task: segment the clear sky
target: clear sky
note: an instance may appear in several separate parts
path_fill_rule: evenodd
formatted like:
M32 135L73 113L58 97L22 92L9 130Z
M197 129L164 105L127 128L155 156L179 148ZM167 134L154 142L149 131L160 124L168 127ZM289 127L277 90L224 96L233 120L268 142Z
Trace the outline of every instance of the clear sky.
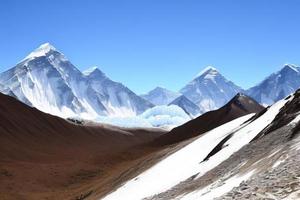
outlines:
M75 66L82 70L96 65L112 79L123 83L137 93L143 93L159 85L176 91L181 88L206 66L213 65L226 77L242 87L247 88L255 84L271 73L280 69L283 64L288 63L300 64L300 1L292 0L183 0L92 0L1 0L0 5L0 72L13 66L42 43L49 42L67 56Z

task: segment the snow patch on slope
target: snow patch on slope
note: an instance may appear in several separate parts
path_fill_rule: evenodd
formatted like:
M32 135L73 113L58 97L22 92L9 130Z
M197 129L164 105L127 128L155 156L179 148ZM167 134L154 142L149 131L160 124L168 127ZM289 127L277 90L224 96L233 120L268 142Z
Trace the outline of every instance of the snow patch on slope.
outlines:
M207 133L195 141L166 158L149 169L133 179L129 181L124 185L104 198L106 200L116 200L121 198L135 200L139 200L159 193L167 190L173 186L199 172L200 163L211 150L231 131L240 126L244 122L254 115L250 114L227 123ZM202 148L207 147L209 148Z
M253 170L245 174L238 174L230 178L224 182L221 180L219 180L204 188L200 190L190 193L189 194L179 198L177 199L188 200L200 200L198 199L205 200L210 200L219 197L228 192L233 188L239 186L241 182L246 180L250 178L255 172L255 170ZM221 186L218 185L222 184L221 185Z
M113 200L122 198L135 200L146 198L165 191L193 176L197 175L196 178L198 178L221 163L248 143L269 124L271 123L278 113L280 109L284 106L287 100L281 100L272 106L261 116L253 121L248 122L244 124L242 124L253 116L253 113L234 120L212 130L206 133L190 144L167 157L152 167L133 179L126 183L114 192L103 198L106 200ZM210 157L207 161L203 161L210 152L226 137L232 133L232 137L226 141L221 150L214 155ZM234 181L232 182L236 183L239 181ZM226 188L227 191L230 187Z

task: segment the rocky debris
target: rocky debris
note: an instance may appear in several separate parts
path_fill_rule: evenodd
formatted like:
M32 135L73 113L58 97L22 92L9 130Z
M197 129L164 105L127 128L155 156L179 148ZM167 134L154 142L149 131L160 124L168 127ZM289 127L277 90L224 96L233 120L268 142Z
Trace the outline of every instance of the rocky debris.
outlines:
M209 185L210 185L210 191L224 184L232 177L242 175L254 170L254 173L248 180L241 182L239 186L234 188L229 192L216 199L218 200L241 199L278 199L287 198L290 194L298 195L294 192L300 190L300 156L298 156L300 152L300 139L297 134L291 141L291 136L295 130L295 125L287 125L273 131L261 138L250 143L234 154L228 159L212 170L200 177L195 179L196 175L179 184L167 191L148 198L154 200L162 200L179 198L191 192L196 192ZM297 143L299 148L297 149Z

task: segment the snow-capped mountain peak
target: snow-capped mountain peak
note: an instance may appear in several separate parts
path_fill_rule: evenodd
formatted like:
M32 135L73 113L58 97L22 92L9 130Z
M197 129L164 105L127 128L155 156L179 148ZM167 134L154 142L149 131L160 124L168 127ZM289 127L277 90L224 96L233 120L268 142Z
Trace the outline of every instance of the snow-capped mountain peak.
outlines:
M100 70L97 66L93 66L95 67L92 67L82 72L84 75L85 76L95 77L93 76L101 77L106 77L105 73Z
M296 65L292 64L285 64L284 66L280 71L284 72L285 71L292 70L298 73L299 71L299 70Z
M169 105L176 105L182 108L187 114L193 118L196 117L204 112L203 110L202 110L195 104L186 97L183 95L181 95L170 103Z
M26 56L24 60L31 59L38 57L44 56L51 51L57 51L56 48L49 43L45 43L41 45L27 56Z
M270 75L257 85L249 89L248 89L246 93L260 103L264 105L270 105L279 100L294 92L294 91L300 87L300 73L299 69L300 68L295 65L291 64L285 64L280 70Z
M93 68L84 74L79 70L60 52L49 43L45 43L36 49L31 53L22 61L13 68L6 71L0 74L0 83L8 88L0 88L1 92L11 91L19 100L44 112L63 117L72 117L77 116L88 119L94 119L100 116L115 115L119 115L126 116L139 114L152 107L152 104L138 96L120 83L113 81L106 77L104 73L97 68Z
M243 90L232 82L228 80L220 73L219 73L217 69L210 66L206 68L184 87L179 91L199 107L202 111L208 111L213 110L219 108L224 105L234 96L239 92Z
M211 75L215 75L219 74L218 70L214 67L213 66L209 66L205 68L201 71L201 72L196 75L196 79L197 77L201 77L205 76L209 74Z
M173 101L175 99L181 95L177 92L174 92L162 87L159 87L159 86L150 91L146 94L140 96L142 97L155 105L167 105Z

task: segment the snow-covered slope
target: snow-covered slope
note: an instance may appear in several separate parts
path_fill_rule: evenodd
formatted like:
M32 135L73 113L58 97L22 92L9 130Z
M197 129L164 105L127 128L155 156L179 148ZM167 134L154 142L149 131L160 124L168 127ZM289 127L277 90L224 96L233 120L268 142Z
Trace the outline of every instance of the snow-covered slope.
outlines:
M181 95L180 93L171 91L165 88L160 87L156 87L156 88L150 91L146 94L140 96L142 97L155 105L167 105L175 99Z
M234 96L239 92L243 90L234 84L234 83L228 80L222 75L216 69L212 67L207 67L189 83L179 91L197 105L200 109L204 111L208 111L213 110L219 108L224 105Z
M272 74L260 83L257 85L247 90L246 93L260 103L266 105L270 105L277 101L294 92L300 87L300 71L298 67L294 65L290 64L286 64L280 71Z
M251 141L264 129L272 122L285 104L293 99L293 96L280 101L275 104L255 117L251 114L239 118L218 127L208 132L201 136L193 142L182 148L170 155L169 155L153 166L136 177L132 179L116 190L104 198L106 200L118 199L122 198L127 199L137 200L153 196L167 191L179 184L188 179L198 179L204 175L204 174L220 164ZM211 198L202 198L206 200ZM194 200L198 198L190 198Z
M193 118L197 117L205 111L202 110L195 104L186 97L183 95L181 95L170 103L169 105L176 105L180 107L188 114Z
M13 68L0 74L0 84L5 85L5 89L0 88L3 93L9 89L19 100L44 112L63 117L68 117L79 116L85 118L92 119L100 115L116 115L129 116L141 113L153 105L135 94L127 88L121 84L110 80L100 70L94 69L88 73L84 74L80 71L61 53L48 43L42 45L31 53Z

